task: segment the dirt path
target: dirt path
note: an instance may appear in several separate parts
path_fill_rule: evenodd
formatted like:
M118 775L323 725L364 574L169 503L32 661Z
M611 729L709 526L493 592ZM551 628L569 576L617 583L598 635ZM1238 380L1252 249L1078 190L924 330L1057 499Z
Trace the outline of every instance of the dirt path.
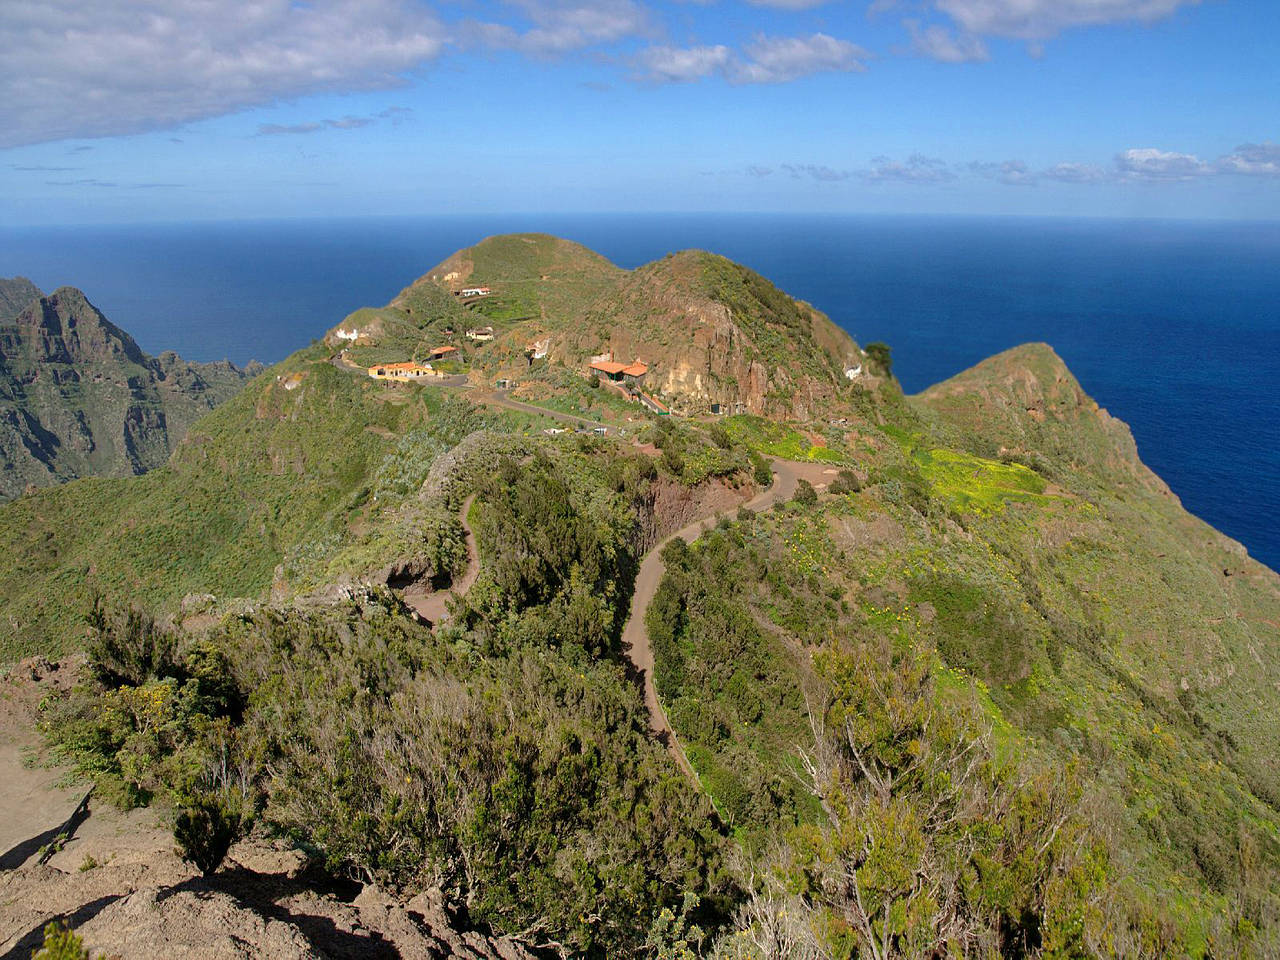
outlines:
M676 537L692 542L702 535L712 517L704 516L663 539L644 556L637 574L628 620L622 634L622 651L643 681L644 697L652 731L668 746L679 765L694 782L698 783L697 776L683 751L658 699L653 676L654 656L644 620L647 609L655 594L664 572L661 550ZM837 471L825 464L773 460L772 465L774 480L772 485L745 503L750 510L764 510L793 496L800 479L806 479L817 488L828 484Z
M403 593L404 600L422 619L434 626L448 617L448 604L450 599L465 595L477 579L479 571L478 550L474 533L468 523L467 518L476 495L472 493L464 501L459 512L459 520L464 530L467 555L467 567L463 574L446 590L426 592L419 589L417 584L407 587Z

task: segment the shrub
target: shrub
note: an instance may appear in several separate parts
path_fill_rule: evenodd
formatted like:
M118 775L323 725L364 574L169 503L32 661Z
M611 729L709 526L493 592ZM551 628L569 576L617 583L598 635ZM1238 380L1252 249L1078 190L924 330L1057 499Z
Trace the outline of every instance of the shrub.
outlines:
M107 687L118 687L126 684L138 686L150 679L177 676L176 639L172 633L159 626L151 615L137 609L108 609L98 596L86 617L91 632L87 646L91 668L96 678Z
M215 793L195 798L177 817L174 832L180 855L199 869L204 877L209 877L218 870L230 847L241 834L242 822L240 815L224 798Z
M795 493L793 498L794 502L803 505L811 505L817 503L817 493L811 484L806 480L800 479Z
M829 488L833 494L842 495L860 492L862 488L861 483L857 476L852 470L842 469Z
M751 456L752 472L753 479L756 484L760 486L768 486L772 484L773 476L771 468L767 460L758 453L753 452Z
M67 925L59 920L48 924L44 929L44 939L42 947L35 955L35 960L89 960L90 955L88 950L84 949L82 939L71 931Z
M683 474L685 467L685 462L683 458L672 446L669 445L664 448L662 458L662 464L665 469L674 476L678 477Z
M873 365L886 376L892 376L892 361L890 348L887 344L878 341L869 344L864 348L864 352Z
M723 449L729 449L732 445L732 440L726 428L721 423L712 423L708 429L708 434L711 440L718 446Z

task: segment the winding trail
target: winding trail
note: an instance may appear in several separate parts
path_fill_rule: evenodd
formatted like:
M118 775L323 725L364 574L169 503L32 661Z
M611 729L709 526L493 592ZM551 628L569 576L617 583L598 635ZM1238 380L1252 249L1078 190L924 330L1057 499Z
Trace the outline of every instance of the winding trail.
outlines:
M645 621L645 614L655 595L665 570L661 555L663 548L677 537L691 543L702 535L715 515L708 514L669 535L652 548L643 558L637 574L628 618L622 634L622 651L643 684L644 698L651 729L657 737L665 743L684 772L698 786L699 781L681 746L658 698L653 677L654 656ZM837 471L828 464L773 460L771 464L774 476L772 485L742 505L758 512L793 496L801 478L807 480L817 488L827 484Z
M464 530L467 555L467 569L448 589L428 592L420 589L418 584L411 585L403 591L403 599L421 619L426 621L433 627L447 618L449 601L455 597L465 596L478 577L479 569L478 550L475 535L468 522L467 518L476 496L474 492L464 500L459 512L459 520Z
M661 556L662 549L677 537L691 543L700 537L716 514L708 513L664 538L643 556L636 578L628 618L621 637L622 651L642 685L651 731L666 745L685 774L700 788L700 781L685 754L658 698L653 677L654 656L645 621L645 615L665 572ZM800 480L805 479L818 489L825 487L838 471L829 464L772 459L773 484L741 505L756 511L766 509L793 496ZM478 576L479 566L475 537L465 519L474 498L473 493L464 503L460 512L460 520L465 531L469 560L467 571L450 589L428 593L405 591L404 598L420 617L434 625L447 616L447 606L449 598L465 595ZM616 434L618 428L571 414L512 400L505 389L475 390L474 400L592 428L604 427L610 434ZM354 374L367 375L366 370L357 367L340 354L329 359L338 368ZM433 385L457 388L473 386L464 376L454 376Z

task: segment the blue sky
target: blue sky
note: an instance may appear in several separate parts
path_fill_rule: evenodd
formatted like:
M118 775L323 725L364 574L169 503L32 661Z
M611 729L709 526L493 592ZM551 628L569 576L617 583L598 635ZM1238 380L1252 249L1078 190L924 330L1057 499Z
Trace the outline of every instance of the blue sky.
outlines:
M251 0L9 0L0 7L0 222L8 224L531 211L812 211L1280 219L1280 2L1253 0L716 0L665 3L640 0Z

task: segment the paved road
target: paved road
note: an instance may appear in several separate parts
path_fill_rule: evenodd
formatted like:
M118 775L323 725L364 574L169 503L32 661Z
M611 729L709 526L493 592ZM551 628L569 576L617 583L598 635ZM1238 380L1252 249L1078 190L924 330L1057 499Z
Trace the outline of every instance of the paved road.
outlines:
M658 699L653 678L654 657L645 622L645 613L655 594L664 572L661 550L677 537L693 543L709 527L713 514L696 520L662 540L644 556L637 574L628 620L622 633L622 650L643 682L645 704L653 732L666 743L679 765L694 782L698 783L696 775L683 751ZM744 504L749 510L763 510L794 495L799 479L806 479L816 487L828 484L836 471L828 465L775 460L772 464L774 479L772 485Z

